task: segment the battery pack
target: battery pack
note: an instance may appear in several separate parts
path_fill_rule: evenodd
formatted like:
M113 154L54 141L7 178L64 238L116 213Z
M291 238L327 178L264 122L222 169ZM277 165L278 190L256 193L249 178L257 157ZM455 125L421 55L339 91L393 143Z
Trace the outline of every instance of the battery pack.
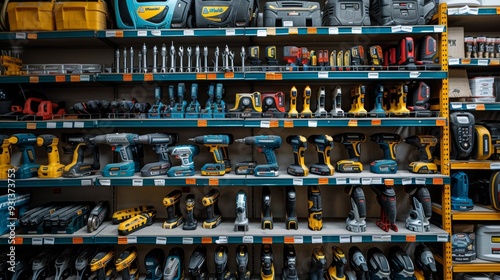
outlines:
M146 0L115 0L114 5L117 27L123 29L164 29L193 27L192 26L191 18L192 6L192 0L154 0L150 1Z
M54 6L54 12L56 23L56 30L102 30L106 29L107 25L108 10L106 2L102 0L97 1L76 1L56 2Z
M43 1L18 2L10 1L7 6L7 10L9 25L11 31L55 31L54 8L55 0Z
M370 3L369 0L341 0L337 1L333 0L328 0L330 1L326 1L323 11L322 26L369 26L371 22L369 15L369 7Z
M384 26L393 25L424 25L431 16L432 18L432 13L435 13L435 9L436 5L434 1L430 1L425 4L424 0L372 0L370 8L370 16L373 22L371 23L377 23Z
M488 130L488 129L481 125L476 125L474 126L475 134L475 144L473 147L472 154L472 158L478 160L484 160L488 159L491 155L492 151L491 143L491 136Z
M483 126L486 127L489 132L491 136L491 156L487 159L492 160L500 160L500 122L491 120L484 120L478 123L478 124Z
M488 261L496 262L500 261L500 225L479 225L476 231L476 254L477 258Z
M217 27L243 27L256 26L258 10L258 0L230 0L226 1L222 0L195 0L194 6L196 27L200 28Z
M273 2L266 2L264 9L264 26L269 27L312 27L321 26L321 14L319 2L297 1L277 1Z
M496 171L491 175L489 183L489 187L490 191L489 190L491 201L491 205L494 209L499 210L500 210L500 198L499 193L500 195L500 171Z

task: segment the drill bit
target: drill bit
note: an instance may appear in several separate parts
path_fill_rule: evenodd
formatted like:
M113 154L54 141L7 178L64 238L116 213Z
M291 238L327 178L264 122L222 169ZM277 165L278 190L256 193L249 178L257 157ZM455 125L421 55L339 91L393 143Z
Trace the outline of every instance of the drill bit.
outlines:
M120 50L118 49L116 49L115 54L115 63L116 73L120 73L120 68L119 70L120 62Z
M161 50L162 62L161 73L166 73L166 63L167 51L166 46L167 45L163 44Z
M231 51L229 53L229 58L231 62L231 66L229 70L230 72L234 72L234 53L235 52Z
M127 62L127 51L126 46L123 51L123 65L124 73L128 73Z
M203 50L204 60L204 72L208 72L208 48L206 45Z
M229 70L229 49L227 45L225 46L224 55L224 69L222 70L227 71Z
M153 73L157 73L157 54L158 52L156 44L153 48L153 67L152 71Z
M196 46L195 51L195 55L196 65L195 72L201 72L200 65L200 47L198 46Z
M242 67L241 71L244 72L245 72L245 62L246 56L245 47L243 46L242 45L240 54L242 62Z
M147 48L144 42L142 50L143 56L143 72L146 73L147 73Z
M175 57L176 53L175 48L172 40L172 44L170 50L170 57L171 61L170 64L171 64L169 72L175 72Z
M219 52L219 47L217 46L214 53L215 55L214 71L215 72L219 71L218 70L218 66Z
M180 46L179 49L178 54L180 59L180 63L179 72L183 72L183 58L184 50L182 46Z
M140 50L138 53L138 63L139 67L138 69L138 73L141 73L142 71L142 53Z
M191 58L192 54L192 50L190 46L188 46L187 49L188 63L187 68L187 72L191 72L192 62Z
M134 51L133 47L130 47L130 73L133 73L134 61Z

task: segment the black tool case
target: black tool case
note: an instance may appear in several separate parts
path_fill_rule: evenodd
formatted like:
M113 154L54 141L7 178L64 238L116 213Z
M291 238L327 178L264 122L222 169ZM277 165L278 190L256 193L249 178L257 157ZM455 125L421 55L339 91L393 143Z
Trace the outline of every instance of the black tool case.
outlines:
M320 5L318 2L300 1L275 1L273 2L266 2L264 9L264 26L269 27L316 27L321 26L321 16Z
M259 12L258 0L231 0L227 1L215 0L195 0L195 22L197 28L220 27L245 27L256 26L258 12Z
M369 26L371 22L369 14L370 0L327 0L323 9L323 13L322 22L323 26Z
M370 7L370 16L372 20L380 25L424 25L435 11L436 5L434 1L425 2L425 0L371 0Z

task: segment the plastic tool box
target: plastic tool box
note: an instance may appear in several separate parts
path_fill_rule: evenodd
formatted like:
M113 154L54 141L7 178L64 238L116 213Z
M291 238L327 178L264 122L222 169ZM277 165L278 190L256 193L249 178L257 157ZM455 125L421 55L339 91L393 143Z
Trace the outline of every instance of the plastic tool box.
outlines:
M264 9L264 26L269 27L314 27L321 26L321 16L320 5L318 2L300 1L276 1L274 2L266 2Z

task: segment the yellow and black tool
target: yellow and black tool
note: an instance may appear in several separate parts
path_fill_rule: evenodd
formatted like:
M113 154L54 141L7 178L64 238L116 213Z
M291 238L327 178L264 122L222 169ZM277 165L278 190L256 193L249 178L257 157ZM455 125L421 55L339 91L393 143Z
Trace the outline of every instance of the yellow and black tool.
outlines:
M286 189L286 195L285 193L286 200L285 205L286 203L286 221L285 225L287 230L293 229L296 230L298 229L298 220L296 212L296 197L297 195L294 186L287 186Z
M491 135L488 129L482 125L474 125L475 133L475 139L473 148L472 153L472 158L478 160L485 160L489 158L492 154L492 142Z
M235 106L228 112L236 117L261 117L262 111L262 107L261 96L260 92L254 92L252 93L236 93Z
M195 198L194 194L188 194L185 201L186 207L186 217L185 222L183 225L183 229L186 230L195 230L197 227L197 221L195 218L194 214Z
M288 166L287 173L294 176L307 176L309 173L309 168L305 165L304 156L305 151L307 148L307 138L301 135L291 135L286 138L287 143L291 145L293 150L294 158L294 163Z
M314 115L313 114L310 108L310 101L312 93L311 88L308 86L306 86L303 93L303 108L301 112L300 113L300 117L303 118L310 118Z
M120 274L122 280L130 280L139 279L139 269L138 262L137 258L138 258L137 250L135 246L130 246L132 247L127 248L123 253L119 255L118 259L115 260L115 264L116 272Z
M275 273L273 259L273 255L272 248L270 244L262 244L261 251L261 269L260 267L261 273L260 271L261 280L274 280L275 278Z
M297 88L294 86L293 85L290 91L290 105L288 113L288 118L298 118L299 114L297 110L297 97L298 95Z
M152 225L156 216L157 211L154 209L142 212L138 215L120 223L118 227L118 233L121 235L127 235L148 226Z
M277 60L277 55L276 46L267 46L265 52L266 50L265 57L266 61L268 66L278 66L279 62L278 58ZM276 69L272 67L268 67L267 69L268 71L272 71Z
M261 61L259 58L260 49L259 46L250 46L248 49L248 56L250 63L251 66L259 66L261 65Z
M226 163L222 151L222 147L227 148L232 141L232 136L225 134L219 134L213 135L206 135L194 137L189 139L189 141L192 141L198 144L202 144L209 148L209 153L210 151L213 155L215 163L206 163L201 169L201 174L205 176L221 176L226 174Z
M344 68L346 71L350 71L351 69L351 49L350 51L349 49L344 52L344 60L343 65L344 63Z
M143 212L149 211L150 210L154 210L154 206L143 206L145 205L133 208L129 208L120 210L113 213L112 218L113 224L118 224L128 219L136 216Z
M348 113L348 114L352 115L356 117L363 117L367 115L367 111L364 107L366 88L364 85L359 84L357 85L351 89L351 108Z
M177 227L183 224L184 219L180 210L180 199L182 196L182 192L179 190L175 190L164 196L163 203L166 208L167 218L162 227L166 229L172 229Z
M372 70L380 69L383 65L384 64L382 47L379 45L373 45L375 46L370 46L369 51L369 64L372 66L371 69Z
M310 230L317 231L322 230L323 225L322 220L322 208L321 193L318 186L309 186L308 189L308 226Z
M113 270L111 267L112 262L115 252L115 251L112 246L108 246L98 252L92 259L90 263L90 268L91 272L97 272L97 277L95 277L99 280L103 280L107 279L106 276L111 274Z
M309 279L312 280L323 280L324 278L323 273L324 275L324 268L326 267L326 263L327 261L322 249L318 248L315 248L312 253L310 266L309 271Z
M409 89L407 83L400 83L396 86L391 88L389 93L389 100L387 98L383 101L388 102L385 106L389 106L389 109L385 111L391 116L407 116L410 114L410 110L407 107L407 97ZM386 93L383 94L386 95Z
M218 201L220 194L219 190L215 189L211 189L202 199L202 204L206 207L207 217L203 224L203 228L208 229L212 229L218 226L221 222L221 213L218 205Z
M264 229L273 229L273 218L271 206L271 194L270 189L267 185L262 188L262 201L261 222L261 228Z
M363 171L363 166L361 162L360 163L361 143L366 142L366 135L362 133L343 133L332 136L334 142L342 143L348 152L349 159L344 159L337 162L335 167L336 171L344 173L358 173Z
M405 142L418 148L419 160L409 163L409 171L413 173L417 173L432 174L438 172L437 165L432 161L434 160L433 153L435 147L438 143L438 139L432 135L414 135L404 139L404 143Z
M45 147L45 149L48 154L48 165L40 165L38 172L38 177L43 178L57 178L63 176L64 165L60 163L60 157L58 147L59 142L59 138L54 135L50 134L42 134L37 137L37 145L40 146Z
M336 60L337 70L339 71L343 71L344 69L344 54L343 50L341 50L337 52Z
M73 146L72 149L73 155L71 163L67 164L64 168L63 177L79 177L91 175L95 171L100 169L99 152L98 146L93 143L90 139L95 138L96 134L76 133L71 133L69 134L63 134L62 138L63 142L69 143ZM92 163L85 162L85 153L88 147L91 151L93 160Z
M332 261L325 275L325 279L330 280L342 280L346 279L346 276L344 272L344 266L345 266L347 262L346 257L343 251L340 247L334 246L332 248Z
M8 140L9 136L7 135L0 135L0 179L7 179L9 174L8 175L8 170L14 168L12 164L11 163L12 145L11 144Z
M337 56L336 50L332 50L330 53L329 62L330 66L330 70L333 71L337 70L336 67L337 63L336 58L336 54Z
M330 152L333 147L333 138L329 135L322 134L324 135L313 135L309 136L308 141L315 146L318 154L318 162L310 167L310 171L312 174L323 175L334 175L334 168L330 162Z

